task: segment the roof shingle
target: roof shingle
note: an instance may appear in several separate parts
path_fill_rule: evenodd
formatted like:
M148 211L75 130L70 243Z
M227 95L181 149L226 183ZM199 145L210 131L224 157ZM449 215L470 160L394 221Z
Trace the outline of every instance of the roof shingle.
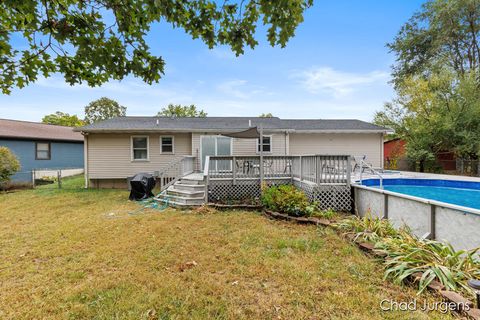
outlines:
M57 140L60 141L78 141L80 142L84 140L82 134L78 132L74 132L72 127L52 125L40 123L6 119L0 119L0 138L21 139Z
M269 118L251 117L207 117L203 118L181 117L128 117L119 117L95 123L76 129L78 131L92 132L99 131L164 131L168 130L175 131L224 131L245 130L249 128L262 125L264 129L269 130L326 131L363 131L378 132L385 131L388 129L366 122L353 119L283 119L276 117Z

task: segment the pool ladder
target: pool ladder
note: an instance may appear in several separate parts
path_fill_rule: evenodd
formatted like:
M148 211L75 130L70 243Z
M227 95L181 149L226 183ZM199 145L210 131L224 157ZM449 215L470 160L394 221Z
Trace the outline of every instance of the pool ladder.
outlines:
M379 177L380 187L382 190L383 188L383 178L381 174L372 167L373 166L369 164L363 160L361 160L360 169L360 183L362 186L363 176L363 171L365 167L370 169L372 173L378 176Z

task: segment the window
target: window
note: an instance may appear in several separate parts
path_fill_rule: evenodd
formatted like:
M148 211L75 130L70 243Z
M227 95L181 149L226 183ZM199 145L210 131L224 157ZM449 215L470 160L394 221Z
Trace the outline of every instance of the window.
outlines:
M160 152L163 153L174 153L174 137L172 136L161 136L160 139Z
M50 148L51 146L49 142L36 142L36 146L35 153L36 151L35 158L37 160L50 160L51 158L51 150Z
M149 141L148 137L144 136L133 136L132 139L132 160L136 161L137 160L148 160L149 154L148 149Z
M270 136L263 136L263 152L265 152L270 153L272 149L271 147L271 143L272 137ZM257 141L257 151L259 154L260 150L260 138L258 138Z

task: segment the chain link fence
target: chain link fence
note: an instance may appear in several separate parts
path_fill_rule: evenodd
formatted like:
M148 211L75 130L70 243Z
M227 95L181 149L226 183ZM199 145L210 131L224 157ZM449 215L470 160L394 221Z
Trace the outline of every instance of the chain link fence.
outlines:
M457 175L480 177L480 160L461 159L447 160L442 160L430 161L422 163L419 161L414 161L407 159L385 159L384 164L385 169L389 170L410 171L418 172L439 173Z
M42 189L78 189L84 187L84 168L38 168L30 171L23 171L17 172L3 188L7 190L16 189L25 189L29 188Z

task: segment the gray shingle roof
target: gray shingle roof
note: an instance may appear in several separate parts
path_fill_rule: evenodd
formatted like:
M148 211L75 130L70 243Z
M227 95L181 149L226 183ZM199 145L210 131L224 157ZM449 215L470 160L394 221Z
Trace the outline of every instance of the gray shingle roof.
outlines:
M190 131L217 131L222 132L226 131L245 130L252 126L258 126L262 125L265 130L278 131L294 130L299 131L363 131L378 132L387 130L387 129L364 121L343 119L339 120L329 119L311 119L307 120L271 118L247 117L208 117L204 118L166 117L128 117L119 117L92 124L76 129L78 131L92 132L105 131Z
M60 126L41 123L24 121L5 119L0 119L0 138L17 139L46 140L69 141L74 141L83 142L84 138L79 132L74 132L72 127Z

